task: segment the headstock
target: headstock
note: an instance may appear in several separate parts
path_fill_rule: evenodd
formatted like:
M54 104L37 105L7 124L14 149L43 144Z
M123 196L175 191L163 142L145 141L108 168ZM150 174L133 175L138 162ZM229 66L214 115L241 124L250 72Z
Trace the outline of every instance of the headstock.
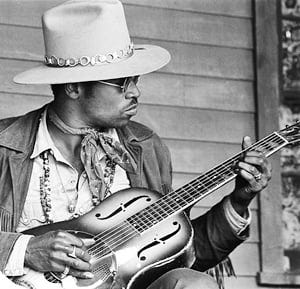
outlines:
M285 128L279 131L278 130L278 134L288 141L290 145L291 144L295 144L300 142L300 121L297 121L295 124L288 126Z

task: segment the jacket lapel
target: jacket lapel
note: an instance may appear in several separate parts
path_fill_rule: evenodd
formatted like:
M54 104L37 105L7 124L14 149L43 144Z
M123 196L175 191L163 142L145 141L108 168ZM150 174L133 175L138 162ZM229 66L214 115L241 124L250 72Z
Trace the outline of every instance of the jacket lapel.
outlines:
M9 157L9 165L11 174L12 184L13 207L13 230L15 230L17 226L23 209L27 194L30 180L33 162L29 161L28 157L24 154L19 154L21 155L17 155Z
M0 146L7 148L7 160L9 165L8 172L11 178L12 206L11 211L13 215L12 226L14 231L18 223L26 198L30 180L32 170L33 162L30 161L30 154L32 153L41 113L44 109L44 107L38 110L17 118L13 118L11 122L0 122Z
M130 154L134 159L137 165L136 172L132 173L127 173L130 183L132 187L139 187L143 186L142 178L143 158L143 151L140 143L145 140L149 138L153 135L153 131L146 127L142 125L132 121L130 121L127 126L121 128L117 130L118 135L121 142L125 148Z

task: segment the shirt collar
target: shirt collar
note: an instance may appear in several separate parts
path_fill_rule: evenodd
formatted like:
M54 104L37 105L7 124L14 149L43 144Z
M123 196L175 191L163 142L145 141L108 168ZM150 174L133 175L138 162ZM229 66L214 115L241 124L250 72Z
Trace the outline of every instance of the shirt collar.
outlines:
M50 135L48 130L46 118L47 114L48 106L47 106L41 115L39 127L37 133L36 139L33 151L30 157L32 159L36 158L38 156L43 152L47 150L51 150L56 160L59 161L66 162L65 158L62 156L60 152L55 145ZM119 138L116 129L112 128L111 129L107 129L109 130L103 134L109 136L115 140L119 141Z
M53 154L57 149L54 144L49 133L47 126L46 118L47 112L48 107L46 107L41 116L40 121L39 127L37 132L36 139L33 151L30 157L31 159L35 158L41 154L43 152L47 150L52 150Z

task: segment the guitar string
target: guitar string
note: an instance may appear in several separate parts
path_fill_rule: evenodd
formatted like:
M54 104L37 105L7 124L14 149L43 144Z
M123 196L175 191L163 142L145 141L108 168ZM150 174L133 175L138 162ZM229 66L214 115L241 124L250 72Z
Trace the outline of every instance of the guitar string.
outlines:
M131 224L123 223L121 227L127 229L126 233L129 233L129 235L121 236L123 237L116 240L118 241L114 244L109 245L109 247L116 247L129 237L135 236L137 235L135 231L132 230L135 228L129 225ZM105 241L105 237L107 237L113 240L112 236L116 234L117 232L113 233L114 232L107 232L105 231L101 233L108 233L109 234L99 234L93 238L96 240L100 238L103 243L107 243L109 242ZM264 139L259 142L253 145L245 150L243 151L254 149L252 148L258 147L258 149L260 145L264 145L265 142L266 144L266 139ZM101 252L101 248L102 247L98 248L96 244L94 246L90 248L90 252L94 254L96 253L97 255ZM171 210L162 208L163 212L169 212L173 213L175 211L172 207L167 204ZM227 162L232 162L235 158L234 156L233 158L228 160L220 166L224 166ZM118 230L118 234L119 232L120 234L120 226L116 226L113 230ZM275 135L271 135L271 140L279 136ZM147 219L145 220L151 224L149 225L153 225L153 222L152 222ZM215 168L208 173L215 173ZM191 187L190 189L194 190L196 188L190 186L190 184L186 184ZM242 152L238 154L238 158L243 153L244 152ZM279 146L272 147L272 142L271 144L271 148L273 149L277 147ZM228 170L227 166L225 169L223 167L223 171ZM188 190L187 190L182 189L188 194ZM207 174L203 176L205 176L207 179L208 175ZM280 141L284 142L280 137ZM109 249L105 248L106 252ZM193 200L194 198L189 195L192 199ZM153 204L157 206L156 202ZM145 218L143 215L141 219ZM149 224L145 227L148 228ZM232 175L232 171L228 171L231 173ZM168 194L166 197L170 197ZM128 227L124 227L125 224ZM93 250L93 249L97 249L94 251ZM267 148L261 147L265 149ZM96 250L100 249L100 251ZM199 181L198 179L195 180ZM176 191L172 192L175 193ZM161 204L164 205L166 204ZM169 217L168 213L167 214ZM124 233L123 231L122 234ZM102 249L103 251L103 246Z
M121 240L119 237L118 242L120 244L124 241L122 240L126 240L126 238L131 236L136 235L133 231L132 233L132 228L126 227L131 230L130 232L130 236L123 236ZM114 244L117 245L117 244L118 243Z
M262 141L261 143L257 143L253 146L247 149L248 150L254 147L258 147L264 143ZM110 248L112 245L119 244L121 240L121 242L123 242L124 237L126 239L127 236L123 236L122 239L118 239L120 240L114 244L110 245ZM102 242L106 243L104 238L105 236L101 238L100 234L96 236L97 237L102 239ZM170 209L165 209L166 212L170 212L172 213L174 212L172 207L168 206L171 208L171 211L168 210ZM132 228L131 228L127 226L128 229L131 229L130 235L128 235L128 237L130 236L131 238L132 234ZM107 235L107 237L112 238L110 237L114 235ZM276 147L272 147L272 144L271 146L273 150ZM234 158L231 159L233 160L229 160L226 162L234 160ZM153 222L149 221L151 222L150 225L153 225ZM119 230L119 227L115 228L115 229ZM240 157L241 153L237 155ZM225 171L229 169L227 168L225 168ZM272 137L274 139L275 136L276 138L276 135ZM185 190L185 194L187 192L189 192ZM136 235L135 231L133 235ZM194 190L193 186L191 189ZM124 223L122 226L124 227ZM232 174L231 170L230 173ZM283 140L281 139L280 139L281 141ZM225 165L223 164L222 164L223 166ZM192 199L194 199L193 196ZM110 234L112 233L110 232L109 232ZM144 215L142 218L143 219ZM147 225L146 228L148 227ZM98 253L100 252L95 252ZM210 173L212 173L211 171ZM205 177L207 177L206 175ZM189 195L188 197L190 197ZM164 205L163 203L162 205ZM96 239L98 238L94 238ZM92 247L91 249L93 249ZM283 142L284 144L284 141ZM168 214L167 215L168 217ZM148 219L147 220L148 222Z
M123 236L123 238L118 240L120 241L118 243L121 241L122 242L124 238L128 237L127 236ZM171 213L173 209L171 207ZM151 224L152 225L153 225L152 221ZM168 211L167 209L166 211ZM257 146L257 145L256 144L256 146ZM273 150L273 147L272 148ZM193 187L193 189L194 189L194 188ZM192 198L193 200L193 197ZM169 207L170 207L170 206L169 205ZM147 226L146 225L146 227L147 227ZM102 240L103 242L103 239ZM117 244L117 243L116 242L116 244Z

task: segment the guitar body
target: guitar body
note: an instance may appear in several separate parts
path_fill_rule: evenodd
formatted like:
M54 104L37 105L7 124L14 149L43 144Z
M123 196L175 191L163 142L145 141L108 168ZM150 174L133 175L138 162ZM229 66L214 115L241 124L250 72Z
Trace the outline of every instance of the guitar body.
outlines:
M69 276L62 280L54 282L55 278L47 278L49 273L40 273L32 270L24 276L17 279L15 283L22 284L29 283L35 289L50 288L58 288L109 289L114 284L115 288L140 289L145 288L164 273L174 268L191 266L194 260L193 237L193 231L190 223L184 212L170 217L140 234L130 226L130 231L137 232L128 239L127 229L120 233L120 229L112 232L106 236L105 240L98 242L97 250L92 250L92 268L95 278L90 280L73 278ZM87 214L72 220L34 228L24 233L38 235L54 230L66 230L83 238L99 235L124 222L129 218L155 202L161 197L158 193L145 189L133 188L120 191L109 197ZM99 257L97 252L108 252ZM108 237L113 238L113 244ZM114 240L116 233L119 237Z

